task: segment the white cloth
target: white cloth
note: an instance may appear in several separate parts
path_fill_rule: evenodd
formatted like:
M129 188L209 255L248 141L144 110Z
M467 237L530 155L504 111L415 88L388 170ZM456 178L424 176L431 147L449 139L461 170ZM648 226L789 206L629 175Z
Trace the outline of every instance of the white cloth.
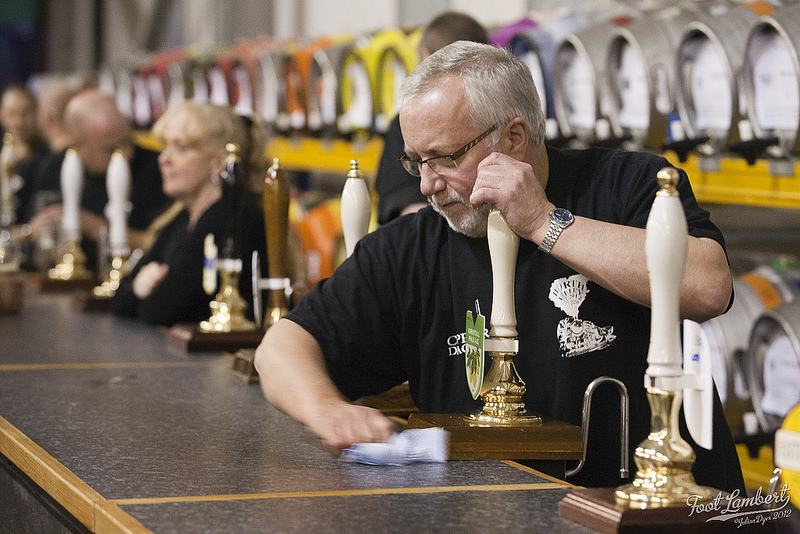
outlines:
M342 451L341 459L348 462L354 462L372 465L403 465L416 462L439 463L445 463L448 455L449 435L443 428L427 428L425 429L411 429L392 435L387 443L358 443Z

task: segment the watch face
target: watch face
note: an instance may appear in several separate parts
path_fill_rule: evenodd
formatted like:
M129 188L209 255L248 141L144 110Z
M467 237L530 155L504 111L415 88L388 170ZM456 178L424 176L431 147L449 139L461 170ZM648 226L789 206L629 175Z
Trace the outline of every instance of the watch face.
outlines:
M567 225L573 221L573 215L567 210L562 208L558 208L553 211L552 218L556 221L563 225Z

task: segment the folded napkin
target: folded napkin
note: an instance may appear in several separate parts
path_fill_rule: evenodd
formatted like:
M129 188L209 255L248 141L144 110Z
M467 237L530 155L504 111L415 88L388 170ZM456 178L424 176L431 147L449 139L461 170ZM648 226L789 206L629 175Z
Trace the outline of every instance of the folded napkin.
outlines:
M355 462L372 465L402 465L417 462L433 462L444 463L447 459L449 436L443 428L427 428L425 429L409 429L392 435L387 443L357 443L342 451L341 459L348 462Z

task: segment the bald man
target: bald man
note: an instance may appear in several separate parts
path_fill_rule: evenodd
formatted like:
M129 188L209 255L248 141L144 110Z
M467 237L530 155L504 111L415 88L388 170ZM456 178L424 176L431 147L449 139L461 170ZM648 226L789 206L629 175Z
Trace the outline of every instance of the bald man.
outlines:
M47 84L41 91L39 101L39 108L37 119L40 129L51 151L58 152L70 146L72 141L66 129L65 122L66 107L70 100L81 91L76 82L65 79Z
M146 244L146 229L171 203L162 190L161 177L157 162L158 153L134 144L131 139L131 123L118 109L112 99L93 88L80 93L70 100L65 111L65 126L72 141L72 147L81 158L84 169L84 188L81 202L80 223L84 241L83 245L91 268L96 255L96 244L102 231L109 226L103 214L108 200L105 181L106 171L113 152L117 149L121 149L130 164L132 173L129 224L129 243L132 249ZM40 206L55 198L57 202L41 209L30 221L34 233L46 225L56 223L60 220L62 211L60 201L60 174L66 148L57 153L40 172L36 194Z

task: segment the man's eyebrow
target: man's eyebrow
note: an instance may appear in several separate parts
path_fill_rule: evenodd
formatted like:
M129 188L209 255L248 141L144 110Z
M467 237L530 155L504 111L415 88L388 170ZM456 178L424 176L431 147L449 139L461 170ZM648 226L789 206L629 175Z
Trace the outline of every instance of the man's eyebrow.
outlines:
M423 158L413 150L405 147L404 153L411 159L429 159L452 153L452 151L447 151L440 148L433 148L427 151L426 150L427 157Z
M418 155L414 151L409 149L408 147L404 147L404 155L411 159L420 159Z

